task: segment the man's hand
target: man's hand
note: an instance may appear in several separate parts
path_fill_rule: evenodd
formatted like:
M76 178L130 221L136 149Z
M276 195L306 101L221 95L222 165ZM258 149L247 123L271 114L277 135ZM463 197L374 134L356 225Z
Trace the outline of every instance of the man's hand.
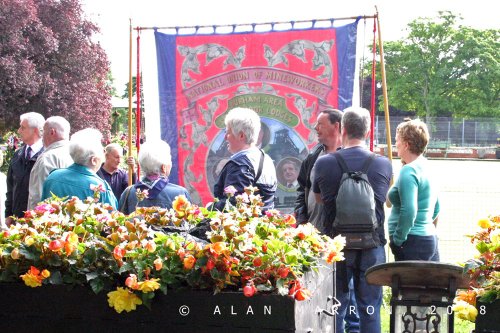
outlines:
M126 161L127 165L133 169L135 170L136 162L135 163L135 158L133 156L129 156Z

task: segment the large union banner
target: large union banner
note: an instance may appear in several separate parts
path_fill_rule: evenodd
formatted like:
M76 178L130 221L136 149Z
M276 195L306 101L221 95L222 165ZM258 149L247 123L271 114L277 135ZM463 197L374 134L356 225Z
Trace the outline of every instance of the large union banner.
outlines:
M228 111L237 107L246 107L255 110L261 117L262 127L258 145L272 157L276 168L279 183L275 203L276 207L286 212L292 209L296 195L296 188L286 184L289 177L300 168L300 163L316 143L315 123L318 112L327 107L343 109L351 105L354 81L357 21L340 27L279 31L198 35L172 35L155 31L159 85L161 138L171 145L173 165L170 180L187 188L195 203L202 204L212 201L213 186L223 165L231 155L224 140L224 118Z

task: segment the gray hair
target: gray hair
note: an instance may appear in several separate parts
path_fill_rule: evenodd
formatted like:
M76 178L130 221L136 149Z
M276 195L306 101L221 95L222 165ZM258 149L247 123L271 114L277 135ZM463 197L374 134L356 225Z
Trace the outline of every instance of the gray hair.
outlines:
M70 155L75 163L89 167L92 166L90 162L91 157L97 157L104 161L104 155L103 148L101 143L102 135L97 129L89 128L78 131L73 134L70 141L69 147L69 151Z
M172 166L171 154L171 150L169 145L165 141L159 140L149 140L141 146L138 157L138 158L142 173L147 176L152 175L157 175L161 174L161 168L163 165Z
M40 135L43 133L43 127L45 122L45 118L39 113L35 112L27 112L29 113L25 113L20 116L20 121L26 120L29 127L34 128L38 128Z
M342 119L342 126L346 131L349 139L356 139L365 140L366 136L370 129L371 119L369 111L364 108L358 107L352 107L345 109Z
M60 116L53 116L48 118L45 122L45 126L49 129L54 129L54 130L61 139L67 140L69 139L70 127L70 123L64 118Z
M259 115L255 111L251 109L245 108L234 108L226 115L225 120L225 124L226 128L230 128L233 134L237 135L238 133L243 132L246 139L246 144L256 144L261 127L261 123Z
M105 152L106 154L111 152L115 150L123 153L123 148L120 144L116 143L109 143L105 148Z

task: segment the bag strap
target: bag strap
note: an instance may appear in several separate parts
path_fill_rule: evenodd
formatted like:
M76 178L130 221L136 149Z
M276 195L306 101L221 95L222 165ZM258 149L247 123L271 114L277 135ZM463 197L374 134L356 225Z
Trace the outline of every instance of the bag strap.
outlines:
M350 171L344 159L340 154L336 153L337 154L334 154L339 165L341 167L342 173L350 172ZM366 174L376 156L374 153L370 153L369 157L367 158L362 167L361 171Z
M363 165L362 170L363 173L367 174L368 170L370 167L372 163L376 156L374 153L370 153L369 157L367 159Z
M264 158L265 154L263 150L262 149L258 149L261 151L261 157L260 159L258 171L255 177L255 184L260 177L262 173L264 161Z
M127 203L128 202L128 198L132 188L135 188L135 186L133 185L129 187L126 191L125 197L123 202L121 206L119 207L119 211L122 212L123 210L123 209Z
M343 157L339 153L335 153L334 156L335 156L338 163L341 169L342 173L345 173L349 171L349 168L348 168L346 163Z

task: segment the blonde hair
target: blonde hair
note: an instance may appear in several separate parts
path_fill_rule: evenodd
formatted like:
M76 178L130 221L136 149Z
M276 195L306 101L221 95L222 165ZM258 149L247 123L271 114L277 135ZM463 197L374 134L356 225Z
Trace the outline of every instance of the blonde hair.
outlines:
M424 122L418 119L416 119L403 122L404 123L399 124L396 130L396 134L399 135L400 139L407 143L408 143L408 147L411 153L418 155L421 155L425 150L429 142L430 138L427 126Z

